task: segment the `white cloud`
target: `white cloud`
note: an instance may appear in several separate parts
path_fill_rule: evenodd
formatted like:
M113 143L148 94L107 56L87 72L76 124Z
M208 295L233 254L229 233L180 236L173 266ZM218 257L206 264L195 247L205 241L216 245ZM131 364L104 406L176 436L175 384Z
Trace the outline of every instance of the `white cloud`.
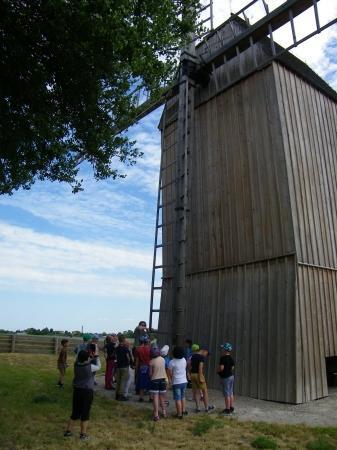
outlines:
M0 265L0 283L3 288L31 292L49 293L72 294L92 294L98 297L102 296L136 298L148 297L149 293L148 283L144 281L144 274L151 268L152 258L151 252L128 248L116 248L93 243L85 243L43 233L38 233L29 229L9 225L0 222L0 243L2 251L2 260L7 263Z

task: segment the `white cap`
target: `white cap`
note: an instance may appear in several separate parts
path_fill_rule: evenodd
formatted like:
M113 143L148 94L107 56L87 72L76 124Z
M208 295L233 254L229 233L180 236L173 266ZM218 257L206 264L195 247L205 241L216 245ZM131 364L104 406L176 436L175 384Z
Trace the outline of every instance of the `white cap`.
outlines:
M160 352L161 356L167 356L169 351L169 347L168 345L164 345L161 349Z

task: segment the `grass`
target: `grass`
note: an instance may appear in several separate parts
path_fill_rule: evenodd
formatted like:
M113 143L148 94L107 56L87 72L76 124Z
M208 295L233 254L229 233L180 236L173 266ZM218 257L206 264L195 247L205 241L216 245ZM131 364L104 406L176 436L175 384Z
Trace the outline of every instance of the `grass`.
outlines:
M276 441L265 436L260 436L253 440L251 444L253 448L264 449L276 449L277 447L277 443L275 442Z
M61 390L56 388L57 374L55 357L47 355L2 354L0 360L0 448L20 450L50 450L85 449L106 450L143 449L147 448L156 449L251 449L255 441L255 448L277 448L275 447L262 447L263 443L273 442L280 449L293 449L328 450L337 448L337 428L312 428L304 426L291 426L252 422L241 422L234 418L222 417L216 414L208 415L192 415L180 420L171 418L152 423L150 411L95 395L89 430L90 442L80 442L76 431L74 437L63 439L63 432L70 413L72 391L71 386L72 370L68 370L65 389Z

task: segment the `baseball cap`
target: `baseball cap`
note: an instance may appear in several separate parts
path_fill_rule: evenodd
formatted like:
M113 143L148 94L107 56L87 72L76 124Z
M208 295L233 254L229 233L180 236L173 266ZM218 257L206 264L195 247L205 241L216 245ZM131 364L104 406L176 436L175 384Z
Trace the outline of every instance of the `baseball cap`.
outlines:
M192 344L191 351L192 349L192 353L193 352L199 351L200 348L198 344Z
M232 345L228 342L221 344L220 347L222 349L229 352L232 351Z

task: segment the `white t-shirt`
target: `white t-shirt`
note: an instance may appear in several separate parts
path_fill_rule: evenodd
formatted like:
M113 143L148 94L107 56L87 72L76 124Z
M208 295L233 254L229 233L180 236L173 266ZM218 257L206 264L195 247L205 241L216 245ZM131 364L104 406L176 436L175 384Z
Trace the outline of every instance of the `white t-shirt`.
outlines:
M172 372L172 385L187 383L186 372L186 362L185 358L180 358L182 359L172 359L169 363L169 368Z

